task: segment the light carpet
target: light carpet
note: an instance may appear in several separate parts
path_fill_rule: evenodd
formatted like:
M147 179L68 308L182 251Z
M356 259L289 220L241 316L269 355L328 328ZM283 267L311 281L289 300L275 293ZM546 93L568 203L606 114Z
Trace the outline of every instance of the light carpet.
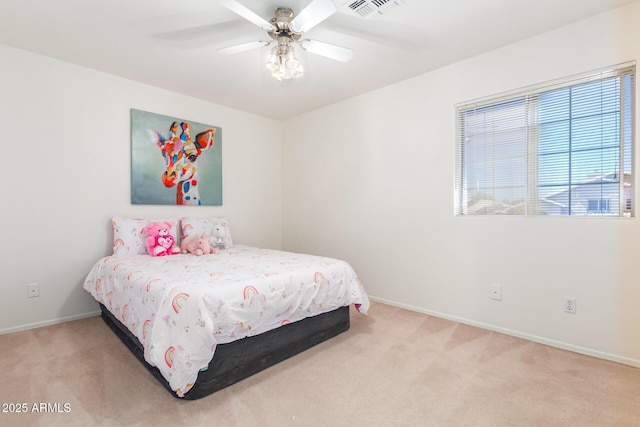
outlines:
M0 336L0 362L3 367L0 395L1 404L0 426L17 426L367 426L640 426L640 369L590 357L379 303L373 303L368 317L352 311L349 331L234 385L197 401L184 401L171 396L142 366L103 322L97 317Z

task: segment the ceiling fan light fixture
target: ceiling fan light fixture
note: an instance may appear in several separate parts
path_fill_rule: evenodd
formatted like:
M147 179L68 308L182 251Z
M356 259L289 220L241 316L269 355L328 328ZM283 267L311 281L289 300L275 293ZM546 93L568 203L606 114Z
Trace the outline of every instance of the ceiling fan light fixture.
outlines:
M273 73L277 72L281 67L278 47L274 47L271 51L270 55L268 57L265 66L266 64L267 70L268 69Z
M271 45L275 40L277 47L272 48L265 63L266 68L271 72L273 77L279 80L301 77L304 73L304 69L292 46L295 42L304 50L332 59L344 62L349 61L353 55L351 49L307 39L301 40L304 33L334 14L337 10L333 0L311 0L303 10L296 14L292 9L285 7L280 7L276 9L274 16L269 22L236 0L220 0L225 7L247 20L266 30L271 40L266 42L261 41L245 43L235 46L219 49L219 53L228 54L241 52L258 47Z
M279 81L282 81L284 78L285 73L284 72L284 68L280 68L279 70L272 72L272 77Z
M280 56L279 60L280 62L278 67L273 69L271 73L274 78L279 81L302 77L304 74L304 68L298 61L298 65L295 67L291 67L287 66L284 58Z
M291 71L295 70L301 66L300 60L297 57L294 51L294 47L290 47L288 51L284 57L286 68Z
M290 71L290 74L292 78L298 78L303 76L304 74L304 69L302 65L301 64L293 70Z
M279 43L279 46L272 48L270 55L268 56L265 66L270 70L273 77L279 81L288 79L301 77L304 73L304 69L288 39L286 43Z

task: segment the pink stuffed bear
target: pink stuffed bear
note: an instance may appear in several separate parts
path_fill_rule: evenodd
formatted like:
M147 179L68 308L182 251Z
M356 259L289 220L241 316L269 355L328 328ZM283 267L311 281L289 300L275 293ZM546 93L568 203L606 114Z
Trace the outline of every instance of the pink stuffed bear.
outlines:
M172 224L169 222L149 222L146 227L147 238L146 239L147 250L150 255L155 256L161 256L179 254L181 249L175 244L175 239L171 234Z
M212 248L209 241L209 234L204 233L200 235L193 235L187 236L183 238L180 246L183 254L189 253L195 255L199 256L204 254L208 254L215 253L215 248Z

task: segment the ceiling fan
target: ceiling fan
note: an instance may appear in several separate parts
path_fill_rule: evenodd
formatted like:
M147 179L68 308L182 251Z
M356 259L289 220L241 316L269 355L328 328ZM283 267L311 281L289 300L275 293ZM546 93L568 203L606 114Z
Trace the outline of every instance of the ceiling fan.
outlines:
M304 72L302 65L295 53L293 45L296 44L306 51L339 61L346 62L352 58L354 52L350 49L319 41L302 38L303 34L336 12L336 7L332 0L314 0L296 15L289 7L278 7L275 11L274 17L268 21L240 3L235 0L220 0L221 4L238 15L258 26L267 32L270 40L259 40L223 48L217 51L222 54L233 54L250 50L255 48L269 46L275 43L267 60L266 65L276 79L280 80L302 76Z

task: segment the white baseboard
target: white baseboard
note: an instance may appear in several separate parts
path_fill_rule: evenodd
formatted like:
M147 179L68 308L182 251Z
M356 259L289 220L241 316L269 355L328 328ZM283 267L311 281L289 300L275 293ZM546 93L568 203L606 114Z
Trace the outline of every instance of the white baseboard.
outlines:
M100 311L98 310L82 314L47 320L47 321L32 323L18 326L10 328L0 329L0 335L23 331L61 323L82 319L95 316L100 315Z
M640 368L640 360L603 352L593 349L578 346L522 332L468 319L450 315L381 298L369 296L370 300L432 316L449 320L468 325L505 334L511 336L526 339L530 341L570 351L639 368ZM96 310L88 313L43 321L0 330L0 335L32 329L86 318L100 315L100 311Z
M500 327L493 325L475 321L425 309L380 298L369 296L370 300L440 318L441 318L476 327L501 333L507 335L525 339L534 342L574 352L635 367L640 368L640 360L629 358L592 349L582 347L534 335Z

